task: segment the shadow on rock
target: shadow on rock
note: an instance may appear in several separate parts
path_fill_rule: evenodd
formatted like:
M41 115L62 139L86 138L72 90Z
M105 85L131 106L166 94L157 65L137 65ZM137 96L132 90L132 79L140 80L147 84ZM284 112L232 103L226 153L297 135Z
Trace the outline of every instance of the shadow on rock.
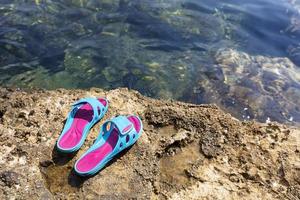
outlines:
M127 149L126 149L113 158L112 160L107 163L105 167L95 174L91 176L80 176L75 172L74 167L71 171L68 177L68 184L72 187L80 188L84 183L86 181L91 178L95 177L96 176L102 171L109 167L109 166L113 164L119 159L125 155L132 147L132 146Z
M52 158L53 162L57 165L64 165L66 164L74 158L78 152L79 151L77 151L73 153L67 153L59 152L56 146L57 145L55 145L52 151Z
M73 168L70 173L68 177L68 184L72 187L80 188L86 180L87 180L91 177L84 177L77 175L74 169L75 168Z

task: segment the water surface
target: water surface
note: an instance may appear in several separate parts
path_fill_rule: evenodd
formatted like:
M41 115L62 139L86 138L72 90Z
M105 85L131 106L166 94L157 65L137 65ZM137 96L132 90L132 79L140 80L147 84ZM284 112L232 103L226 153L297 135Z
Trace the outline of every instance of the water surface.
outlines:
M300 47L300 2L295 0L153 0L7 0L1 0L0 8L0 86L35 87L50 89L61 88L81 88L98 87L106 89L125 87L138 90L145 95L157 98L172 99L195 103L215 103L235 116L243 120L254 119L261 121L277 121L287 123L300 122Z

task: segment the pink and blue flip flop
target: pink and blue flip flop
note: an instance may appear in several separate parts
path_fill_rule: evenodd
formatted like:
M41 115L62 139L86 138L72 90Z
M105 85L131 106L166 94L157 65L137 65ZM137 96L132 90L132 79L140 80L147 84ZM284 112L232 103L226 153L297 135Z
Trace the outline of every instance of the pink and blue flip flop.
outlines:
M104 98L83 98L73 104L71 112L69 114L63 130L57 142L57 149L62 152L69 153L77 151L83 144L92 126L100 120L104 116L108 109L108 101Z
M125 149L129 147L135 143L141 135L143 127L142 126L142 122L140 118L131 114L130 116L119 116L105 122L102 126L98 137L95 142L77 161L74 167L75 171L78 175L85 176L90 176L95 174L103 168L104 168L106 164L118 154Z

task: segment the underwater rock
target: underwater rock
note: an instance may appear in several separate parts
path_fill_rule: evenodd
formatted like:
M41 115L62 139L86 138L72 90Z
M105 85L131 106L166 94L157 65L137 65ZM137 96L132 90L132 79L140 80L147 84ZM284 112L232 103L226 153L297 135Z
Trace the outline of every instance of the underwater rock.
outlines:
M290 46L288 49L289 56L294 63L299 67L300 67L300 44L296 45L298 46ZM300 31L300 28L299 29Z
M294 36L299 36L300 32L300 22L299 18L300 14L300 1L298 0L286 0L287 5L289 6L287 12L290 12L292 15L290 19L290 24L286 29L285 31L289 33Z
M220 49L215 55L215 63L210 69L203 72L199 75L198 82L199 86L195 86L194 91L196 97L193 97L197 103L208 102L214 102L223 109L231 113L238 118L247 120L253 118L263 122L270 120L285 123L296 124L300 122L300 106L298 98L300 94L300 69L287 58L281 57L253 56L246 53L231 49ZM210 76L210 71L212 71L213 77Z
M289 10L287 11L292 13L292 15L290 18L290 22L289 26L283 31L286 33L292 38L299 38L300 36L300 1L298 0L293 0L291 1L287 1L288 6L289 4ZM289 55L289 57L294 63L300 67L300 44L298 39L297 41L296 41L288 47L287 51Z
M0 199L288 199L297 199L299 195L299 160L300 152L299 129L284 126L276 123L263 124L255 122L241 122L227 114L214 105L197 105L171 101L156 100L146 97L135 91L126 89L118 89L107 91L95 88L87 90L70 90L62 89L49 91L43 90L30 90L25 91L6 88L0 88L0 109L1 113L0 130ZM91 145L98 134L100 126L105 120L120 114L137 114L141 117L144 127L144 133L134 146L114 160L104 169L95 176L88 178L78 177L72 170L75 161ZM92 128L87 140L79 152L73 155L64 155L57 153L54 147L72 103L78 99L86 96L105 97L110 101L110 107L103 120ZM160 68L160 63L148 63L154 68ZM26 137L17 137L21 135Z

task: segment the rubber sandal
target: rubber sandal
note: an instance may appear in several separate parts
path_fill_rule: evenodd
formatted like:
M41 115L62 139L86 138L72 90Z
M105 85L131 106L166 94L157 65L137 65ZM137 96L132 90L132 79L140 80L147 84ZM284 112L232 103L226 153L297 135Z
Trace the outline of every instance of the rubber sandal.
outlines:
M65 153L69 153L77 151L83 144L92 126L100 120L108 110L108 101L104 98L98 98L100 99L92 98L83 98L73 104L71 112L69 114L66 122L62 132L58 140L56 145L58 150Z
M77 174L83 176L90 176L95 174L99 171L113 158L122 151L135 143L141 135L143 127L141 119L136 116L132 115L130 116L119 116L105 122L102 126L98 137L92 146L79 158L75 164L74 169Z

